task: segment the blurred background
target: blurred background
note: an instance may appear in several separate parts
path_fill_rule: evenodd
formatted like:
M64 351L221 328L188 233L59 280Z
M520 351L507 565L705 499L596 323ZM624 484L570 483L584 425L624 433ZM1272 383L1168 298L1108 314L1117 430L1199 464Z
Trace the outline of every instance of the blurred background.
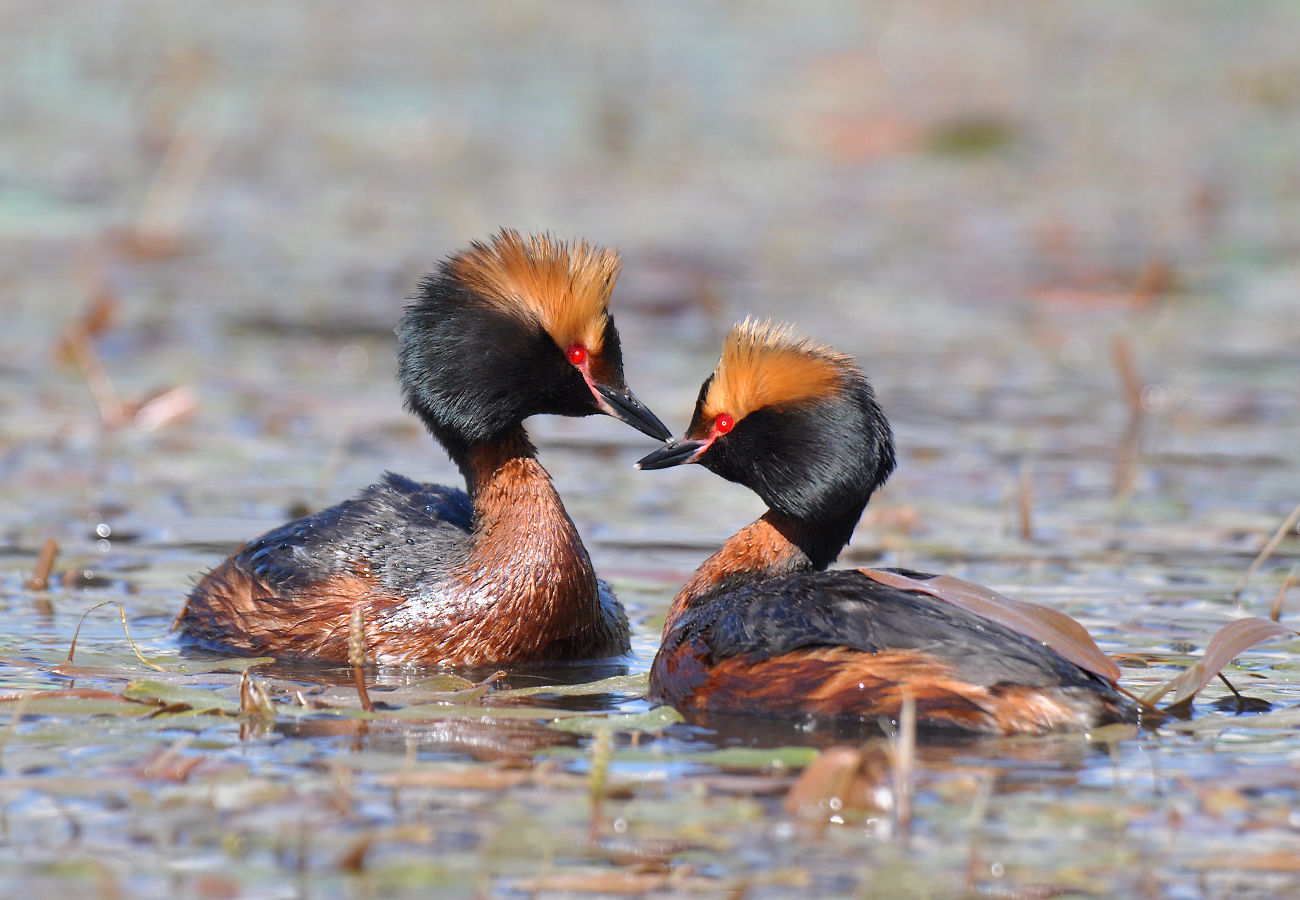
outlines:
M0 454L5 547L25 560L52 534L82 575L141 566L173 611L192 573L286 516L338 502L389 467L416 477L456 481L456 472L404 411L393 380L393 327L419 276L445 255L504 226L618 246L627 263L614 297L632 387L679 432L728 325L748 314L782 318L860 358L898 432L902 466L861 527L848 561L969 566L993 559L1005 575L1074 559L1101 566L1195 552L1203 563L1239 567L1297 500L1300 346L1300 96L1299 11L1291 4L1056 3L564 4L502 3L6 3L0 11ZM698 470L636 475L629 463L653 445L612 421L539 420L531 425L574 516L606 569L678 580L701 555L666 563L653 544L705 549L762 509L749 493Z
M428 896L428 884L471 896L536 896L544 873L596 870L572 891L688 890L730 896L985 896L1265 897L1296 893L1299 643L1262 645L1230 668L1249 704L1212 685L1192 718L1149 733L921 749L913 844L893 840L889 815L808 829L782 807L790 773L812 757L726 756L740 745L827 743L810 723L716 732L686 724L619 742L601 841L585 775L591 741L531 721L368 725L322 713L265 724L182 711L215 695L237 709L239 679L183 652L169 626L196 576L269 527L348 498L386 470L459 485L459 474L401 405L391 332L420 276L447 255L506 226L619 247L626 264L613 298L631 388L679 434L730 324L750 314L784 319L861 360L898 435L899 470L872 502L840 562L946 571L1073 614L1123 667L1125 685L1139 692L1192 663L1211 634L1242 612L1296 621L1300 539L1291 528L1234 600L1233 587L1300 498L1300 4L1285 2L595 2L208 2L0 0L0 704L9 703L0 743L0 894L28 897ZM763 510L755 496L696 467L640 474L631 465L655 443L611 419L532 419L528 427L599 569L626 603L634 628L633 674L647 670L670 598L708 552ZM273 696L349 697L318 671L258 668ZM144 678L187 687L187 701L161 709L122 702L124 683ZM564 700L634 713L647 708L636 677L600 697ZM370 673L375 691L447 677L390 669ZM31 581L40 548L58 546L46 586ZM83 611L106 600L81 631L75 666L63 665ZM123 623L157 667L146 671L124 642Z

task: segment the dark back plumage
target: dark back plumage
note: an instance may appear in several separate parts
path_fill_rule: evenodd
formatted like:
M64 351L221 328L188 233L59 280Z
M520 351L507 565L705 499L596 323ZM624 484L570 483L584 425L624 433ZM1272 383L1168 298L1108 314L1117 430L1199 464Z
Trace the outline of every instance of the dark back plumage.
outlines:
M970 683L986 685L1009 684L1040 687L1099 686L1104 683L1045 647L1017 633L932 596L886 587L853 570L800 573L732 584L700 597L675 623L664 639L664 652L671 654L679 645L699 642L713 653L710 663L739 656L757 660L814 648L840 647L872 654L890 650L922 650Z

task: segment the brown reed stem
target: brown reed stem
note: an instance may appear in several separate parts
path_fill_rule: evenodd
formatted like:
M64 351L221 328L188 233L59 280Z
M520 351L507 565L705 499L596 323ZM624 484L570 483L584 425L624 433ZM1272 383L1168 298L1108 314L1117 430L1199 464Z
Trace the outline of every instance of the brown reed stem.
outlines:
M1033 518L1033 512L1035 499L1033 475L1033 470L1030 461L1026 460L1021 463L1019 483L1020 536L1023 541L1030 542L1034 539Z
M42 546L35 565L32 576L27 585L28 590L37 591L43 591L48 589L49 579L59 548L56 540L52 537L48 537Z
M1245 572L1234 586L1232 593L1232 599L1237 600L1246 583L1273 552L1286 534L1300 521L1300 505L1299 503L1286 519L1279 527Z
M899 718L899 730L893 742L893 766L896 822L899 839L905 842L909 836L912 813L911 804L915 763L916 731L916 705L914 697L909 690L905 689Z
M1279 592L1270 612L1270 618L1276 622L1280 621L1280 616L1285 596L1290 588L1300 583L1300 563L1293 565L1290 571L1281 586Z
M349 634L349 663L353 668L354 682L363 709L368 712L374 712L374 707L368 695L364 677L364 668L366 653L366 645L364 627L364 610L358 605L352 609Z

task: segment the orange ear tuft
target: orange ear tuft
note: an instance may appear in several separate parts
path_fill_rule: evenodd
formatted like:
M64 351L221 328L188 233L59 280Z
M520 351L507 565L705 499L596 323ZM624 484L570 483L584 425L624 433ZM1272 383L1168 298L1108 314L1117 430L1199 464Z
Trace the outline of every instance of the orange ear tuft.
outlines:
M702 423L711 425L717 416L726 413L738 421L753 411L768 407L778 407L826 396L838 390L849 378L862 375L852 358L805 337L796 337L791 325L774 325L770 320L756 321L748 319L733 327L725 339L721 357L703 404Z
M562 349L579 344L595 355L602 350L609 298L622 264L616 250L592 246L583 241L571 246L544 234L522 237L516 230L504 229L486 244L474 241L470 249L450 259L448 265L452 274L484 299L516 313L535 318Z

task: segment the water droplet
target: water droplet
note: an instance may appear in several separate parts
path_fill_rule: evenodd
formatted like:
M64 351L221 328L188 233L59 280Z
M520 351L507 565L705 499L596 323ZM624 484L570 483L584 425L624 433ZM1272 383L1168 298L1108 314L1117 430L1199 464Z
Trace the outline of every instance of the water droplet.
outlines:
M872 295L871 289L865 282L854 279L849 279L840 282L831 293L831 298L841 311L848 313L861 312L871 299Z
M353 344L342 348L338 355L338 365L345 374L352 375L359 375L368 368L369 359L367 351L361 346Z
M1087 366L1091 360L1091 349L1088 343L1078 338L1072 338L1064 342L1060 350L1060 360L1067 368L1078 370Z
M1169 391L1164 385L1152 384L1143 388L1140 397L1141 403L1144 409L1149 412L1156 412L1162 410L1167 405L1169 398Z

